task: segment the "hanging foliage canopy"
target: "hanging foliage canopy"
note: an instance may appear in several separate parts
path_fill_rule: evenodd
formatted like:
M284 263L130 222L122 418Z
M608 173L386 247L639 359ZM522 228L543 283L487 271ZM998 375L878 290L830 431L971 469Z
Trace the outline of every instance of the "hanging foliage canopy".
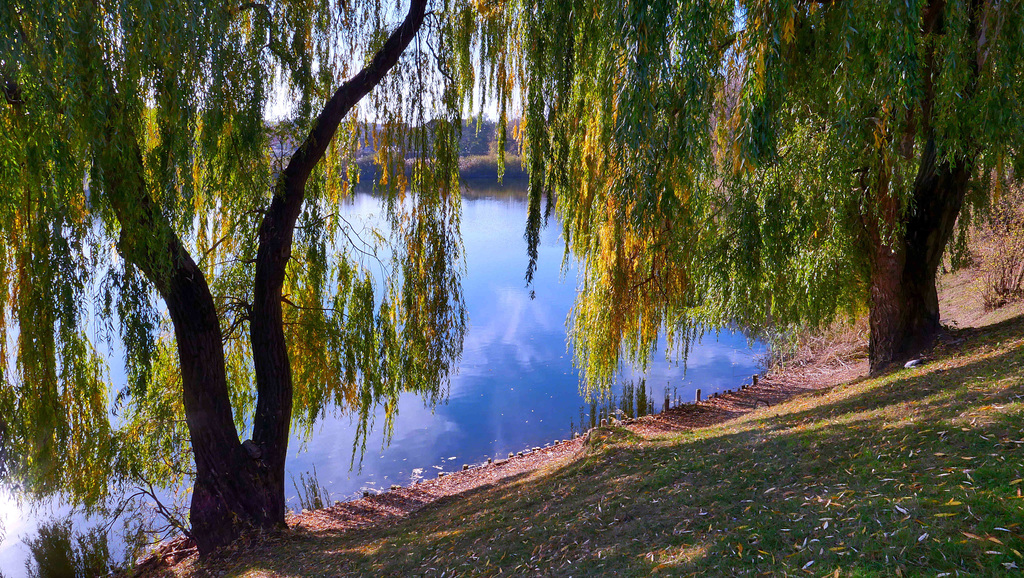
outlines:
M872 369L880 369L923 346L940 327L934 277L958 221L965 232L973 208L979 210L1024 163L1024 75L1019 65L1024 54L1024 11L1020 2L919 0L910 2L757 0L577 1L526 0L504 3L498 18L517 31L495 53L498 70L518 70L531 198L526 237L535 248L545 197L556 200L567 249L581 261L581 291L570 319L577 361L592 385L608 385L623 359L644 364L663 335L671 351L682 353L701 329L738 323L753 330L828 323L840 312L870 311Z
M5 474L39 497L59 493L88 506L98 505L121 485L193 483L190 530L204 553L248 529L281 526L284 518L284 465L291 428L308 426L332 407L358 416L357 444L364 443L376 408L383 407L389 432L401 392L417 392L430 404L445 395L449 372L460 357L466 319L460 285L458 150L463 114L473 104L475 8L467 1L391 3L371 1L166 2L13 0L0 7L0 244L0 371L0 454ZM342 217L337 207L350 197L359 175L352 158L365 142L373 145L380 176L375 188L385 210L380 231L361 231ZM128 383L111 383L103 355L113 348L123 348ZM276 94L291 106L282 120L271 120Z
M62 491L88 505L102 501L114 481L192 479L191 530L204 553L249 529L283 525L284 462L292 425L307 425L331 407L355 412L365 428L378 403L392 420L400 392L419 391L429 402L441 396L465 328L459 274L457 145L466 108L495 106L501 127L518 110L531 183L526 239L534 260L543 215L556 203L568 249L581 260L581 292L571 319L577 360L593 384L607 384L623 358L644 364L662 334L681 353L699 328L739 322L749 327L826 323L842 310L870 309L872 365L879 368L903 355L939 327L934 275L954 228L1021 166L1024 18L1019 1L826 2L681 0L660 2L411 0L408 6L370 1L241 3L13 0L0 6L0 275L0 324L7 338L0 343L0 458L8 476L44 493ZM365 245L335 209L352 193L354 149L369 139L377 153L386 229L379 248ZM128 383L110 384L102 352L123 346ZM266 120L278 87L294 105L286 122ZM192 449L192 458L170 457L181 442Z

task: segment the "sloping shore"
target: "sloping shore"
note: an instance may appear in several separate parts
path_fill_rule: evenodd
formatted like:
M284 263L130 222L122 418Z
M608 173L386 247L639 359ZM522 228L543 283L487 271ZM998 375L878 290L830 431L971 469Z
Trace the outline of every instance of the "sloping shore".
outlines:
M446 472L444 476L413 485L295 516L289 520L290 527L310 531L345 530L385 522L395 517L405 516L440 499L452 497L541 469L555 468L577 457L584 446L587 435L567 440L489 464L481 464L464 471ZM752 386L696 403L680 405L660 414L622 421L616 424L648 439L718 424L762 407L778 404L796 395L832 386L867 374L867 363L862 362L847 367L817 366L803 368L761 380L758 386Z
M429 505L457 499L463 495L536 473L553 471L581 457L591 430L582 436L571 440L552 440L559 442L487 464L479 464L462 471L447 472L441 477L348 502L336 502L333 506L292 516L288 519L289 528L297 534L316 533L334 534L386 525L411 515ZM617 422L615 426L627 429L644 439L653 439L722 423L760 408L764 410L798 395L833 386L867 374L867 362L863 361L852 364L811 364L762 378L757 386L749 386L694 403L682 404L659 414ZM198 570L195 549L183 539L166 546L140 564L136 575L189 575ZM229 559L243 554L248 545L242 545L240 551L224 554ZM287 539L283 536L269 539Z
M295 517L288 531L266 536L200 561L187 551L175 565L147 569L149 576L647 576L651 574L677 576L1003 576L1020 574L1024 556L1024 315L985 326L951 330L919 366L863 378L865 367L846 361L791 368L750 388L624 424L591 430L589 438L554 445L513 459Z

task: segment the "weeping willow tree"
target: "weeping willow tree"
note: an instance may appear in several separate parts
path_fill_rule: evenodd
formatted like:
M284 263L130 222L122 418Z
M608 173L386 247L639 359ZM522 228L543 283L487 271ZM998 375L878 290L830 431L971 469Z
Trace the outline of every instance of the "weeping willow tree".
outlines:
M621 360L645 363L661 335L681 355L700 328L738 323L754 328L822 325L842 313L869 310L871 368L876 371L926 345L940 328L935 276L947 247L961 246L968 221L1024 162L1024 75L1019 65L1024 54L1024 9L1017 1L902 1L684 0L639 2L525 0L507 3L494 20L517 31L497 60L519 84L531 201L526 237L535 246L546 199L555 199L568 249L581 260L581 289L571 319L577 361L593 384L609 384Z
M39 496L59 493L88 507L101 503L119 484L192 482L189 524L202 554L228 542L247 530L283 527L285 463L292 427L309 425L331 407L358 415L363 444L376 407L383 406L389 431L401 392L418 392L431 404L445 393L449 373L460 355L466 320L460 286L458 147L464 107L472 106L474 7L463 1L410 0L409 5L368 1L166 2L13 0L0 7L0 70L4 101L0 108L0 325L0 450L6 478ZM338 212L357 179L352 159L358 143L372 141L382 170L376 187L385 210L384 232L361 236ZM128 383L110 383L104 352L123 347ZM294 103L288 121L266 121L275 91Z

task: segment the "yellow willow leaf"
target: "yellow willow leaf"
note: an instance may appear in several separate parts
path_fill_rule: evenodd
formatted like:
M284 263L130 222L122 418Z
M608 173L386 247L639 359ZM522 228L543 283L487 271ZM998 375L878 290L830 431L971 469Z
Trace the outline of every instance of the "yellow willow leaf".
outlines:
M765 52L766 48L763 44L756 57L754 70L755 90L755 94L760 95L764 95L766 69L765 60Z
M733 148L733 154L732 171L735 175L739 175L743 172L744 168L744 162L740 151L741 147L738 141L735 141Z
M795 6L792 6L788 17L783 26L783 39L785 43L792 43L795 39Z
M1002 186L1005 168L1004 165L1004 155L1000 154L997 158L996 163L993 187L992 188L993 203L998 203L1003 194Z

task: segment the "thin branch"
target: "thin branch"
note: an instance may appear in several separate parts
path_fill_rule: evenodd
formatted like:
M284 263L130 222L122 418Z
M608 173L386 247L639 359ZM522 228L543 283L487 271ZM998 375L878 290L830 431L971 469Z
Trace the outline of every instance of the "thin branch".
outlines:
M223 334L222 338L222 342L226 343L234 337L234 333L236 329L240 328L242 324L249 320L248 316L240 315L235 317L235 318L231 324Z
M330 213L324 216L315 218L313 221L314 224L321 224L325 221L334 217L340 216L336 213ZM304 230L310 227L307 225L296 225L295 228L297 230Z
M286 295L281 297L282 302L296 309L301 310L328 312L344 315L344 311L335 308L325 307L317 307L303 306L293 303Z
M453 84L455 84L455 80L450 74L446 67L442 58L440 58L432 43L426 42L427 46L437 64L437 68L441 75L448 81ZM431 18L432 25L436 30L436 19ZM443 42L443 35L438 34L439 42ZM434 12L432 11L427 14L429 16L434 16ZM441 50L443 53L443 44Z
M9 105L17 107L18 106L24 105L24 101L20 85L5 74L3 76L3 92L5 100Z
M358 231L353 228L350 222L343 217L339 216L339 219L344 222L347 226L341 230L352 249L366 257L371 258L376 262L386 277L392 277L392 270L385 264L376 251L376 245L366 241L360 236ZM365 247L369 249L364 249L357 245L349 235L350 233Z
M232 233L229 233L224 235L205 251L200 258L200 261L204 260L209 255L219 247L223 242L232 237Z
M148 492L144 489L140 489L149 496L154 502L158 512L168 523L172 527L178 530L189 539L194 539L191 530L181 521L166 507L162 503L157 496L154 487L149 481L144 481L149 488Z
M125 511L127 508L128 503L135 499L146 495L146 491L140 490L121 500L110 519L108 523L104 525L102 530L105 534L109 532L113 525L117 520Z

